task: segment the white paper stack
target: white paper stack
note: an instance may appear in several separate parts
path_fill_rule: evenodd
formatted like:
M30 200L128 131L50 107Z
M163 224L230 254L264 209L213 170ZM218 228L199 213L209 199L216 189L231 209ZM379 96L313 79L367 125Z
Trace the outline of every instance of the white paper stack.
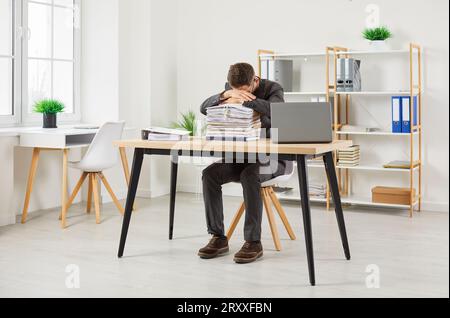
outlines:
M326 185L312 184L310 184L309 187L310 197L315 198L326 198L326 193L327 189Z
M349 148L344 150L340 150L338 153L338 165L342 167L352 167L359 166L360 162L360 146L353 146Z
M260 139L261 133L261 123L260 116L250 108L244 107L241 105L233 105L224 105L208 108L207 113L207 139L234 140L242 140L247 141Z
M149 136L146 138L150 141L180 141L188 138L190 134L188 131L176 129L172 129L157 127L153 127L155 128L150 128L143 131Z

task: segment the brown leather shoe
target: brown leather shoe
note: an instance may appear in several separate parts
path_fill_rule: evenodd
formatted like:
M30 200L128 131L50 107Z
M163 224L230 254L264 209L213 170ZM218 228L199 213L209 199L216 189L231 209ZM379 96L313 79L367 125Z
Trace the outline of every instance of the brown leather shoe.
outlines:
M228 239L227 238L223 238L216 236L214 236L211 240L207 246L201 249L200 250L198 254L202 259L212 259L223 255L228 253L229 251Z
M246 264L254 262L263 256L263 247L261 243L262 242L246 242L240 251L235 255L234 260L237 264Z

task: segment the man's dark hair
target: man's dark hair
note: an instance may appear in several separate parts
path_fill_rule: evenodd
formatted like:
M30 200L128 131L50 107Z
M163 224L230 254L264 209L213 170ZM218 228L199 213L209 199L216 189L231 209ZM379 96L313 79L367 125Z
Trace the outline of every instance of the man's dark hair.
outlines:
M228 82L231 87L238 88L243 87L241 86L251 85L253 81L255 76L255 71L251 64L245 63L238 63L231 66L228 75Z

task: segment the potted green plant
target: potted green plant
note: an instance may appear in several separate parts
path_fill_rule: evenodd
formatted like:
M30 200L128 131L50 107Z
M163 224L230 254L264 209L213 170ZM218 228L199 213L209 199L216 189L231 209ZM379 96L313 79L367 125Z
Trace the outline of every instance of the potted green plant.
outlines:
M374 28L366 28L363 32L363 37L367 40L369 41L370 48L375 51L381 51L386 50L388 49L387 42L385 42L393 36L391 32L387 27L383 26L380 27Z
M179 129L183 129L189 132L191 137L195 136L195 135L197 131L197 117L195 113L191 111L188 112L184 114L181 114L182 117L180 121L172 123L172 128Z
M34 106L34 112L43 114L43 129L52 129L57 128L57 114L63 112L65 108L64 104L57 100L49 99L45 99L36 102Z

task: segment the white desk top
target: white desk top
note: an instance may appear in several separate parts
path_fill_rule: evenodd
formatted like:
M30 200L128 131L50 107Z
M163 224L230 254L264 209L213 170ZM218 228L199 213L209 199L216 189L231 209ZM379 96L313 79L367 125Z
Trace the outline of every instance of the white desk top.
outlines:
M70 136L68 135L74 136L78 135L95 134L100 130L98 129L85 129L69 128L47 129L39 128L41 129L26 130L19 133L19 135L31 134L48 135L59 135Z
M80 134L80 135L88 133L88 135L90 130L93 134L99 130L83 129L75 129L75 127L79 125L68 125L66 126L62 126L56 129L44 129L40 127L20 127L0 128L0 137L18 137L22 134L30 134L35 133L40 134L45 133L43 134L61 135L59 134L66 135L75 135Z

